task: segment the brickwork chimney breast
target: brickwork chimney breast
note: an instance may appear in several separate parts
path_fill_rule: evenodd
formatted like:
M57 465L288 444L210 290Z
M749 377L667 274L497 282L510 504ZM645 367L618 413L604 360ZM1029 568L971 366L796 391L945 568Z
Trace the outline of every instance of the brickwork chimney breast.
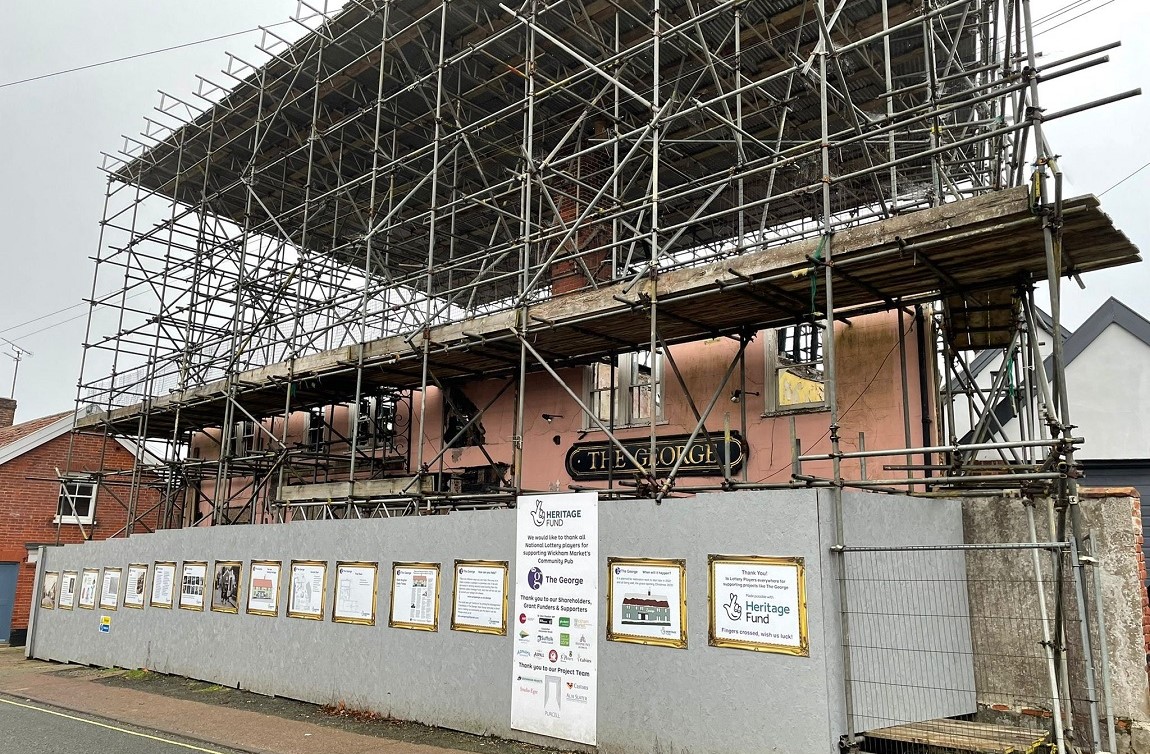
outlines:
M0 398L0 429L10 427L14 424L14 419L17 403L14 399L6 398Z

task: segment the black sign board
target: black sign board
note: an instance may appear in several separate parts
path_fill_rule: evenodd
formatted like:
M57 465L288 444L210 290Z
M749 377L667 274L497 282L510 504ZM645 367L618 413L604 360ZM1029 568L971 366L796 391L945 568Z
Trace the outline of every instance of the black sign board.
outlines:
M740 470L747 454L739 433L731 433L730 439L726 441L721 433L711 433L709 440L700 433L691 446L687 448L688 434L658 437L656 442L657 468L668 472L682 456L678 474L700 476L721 476L726 458L730 457L730 470L732 474ZM629 478L638 473L619 448L611 442L605 441L576 443L567 452L565 462L567 472L573 480L600 480L610 478ZM625 439L622 444L646 470L650 464L650 438Z

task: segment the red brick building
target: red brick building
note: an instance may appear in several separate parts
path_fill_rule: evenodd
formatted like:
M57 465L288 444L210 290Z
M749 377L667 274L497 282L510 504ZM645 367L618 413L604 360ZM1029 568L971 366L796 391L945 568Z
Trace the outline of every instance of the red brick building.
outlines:
M135 447L129 443L106 439L101 435L72 435L73 411L64 412L13 425L16 401L0 398L0 641L23 644L32 597L37 546L71 543L122 536L127 517L115 491L95 483L94 474L101 469L131 469ZM140 494L144 507L155 494L146 489ZM65 474L68 481L60 483L59 474Z

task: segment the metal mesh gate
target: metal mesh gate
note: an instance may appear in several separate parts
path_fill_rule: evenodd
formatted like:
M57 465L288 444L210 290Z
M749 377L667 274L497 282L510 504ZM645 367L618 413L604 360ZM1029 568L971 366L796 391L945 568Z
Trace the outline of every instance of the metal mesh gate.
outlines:
M1093 752L1109 724L1097 679L1099 663L1089 648L1104 654L1105 637L1090 606L1095 605L1094 583L1088 570L1074 568L1078 552L1071 543L1004 543L899 547L839 548L844 560L840 585L845 597L844 632L852 729L862 735L862 748L871 751L921 751L923 744L957 748L983 743L1023 750L1067 750L1072 744Z

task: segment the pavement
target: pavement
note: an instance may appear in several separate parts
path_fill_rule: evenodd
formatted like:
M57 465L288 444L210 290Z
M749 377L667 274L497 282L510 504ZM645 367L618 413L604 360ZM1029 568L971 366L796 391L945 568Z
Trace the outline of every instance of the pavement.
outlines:
M470 739L463 748L451 748L347 731L325 724L175 697L114 682L126 672L24 659L22 648L0 648L0 751L86 752L90 751L169 752L196 750L213 754L334 754L458 754L463 750L499 752L503 742L443 731L444 738ZM324 713L317 707L290 702L313 710L317 718ZM84 743L81 748L66 748L79 737ZM381 728L386 734L386 720Z

